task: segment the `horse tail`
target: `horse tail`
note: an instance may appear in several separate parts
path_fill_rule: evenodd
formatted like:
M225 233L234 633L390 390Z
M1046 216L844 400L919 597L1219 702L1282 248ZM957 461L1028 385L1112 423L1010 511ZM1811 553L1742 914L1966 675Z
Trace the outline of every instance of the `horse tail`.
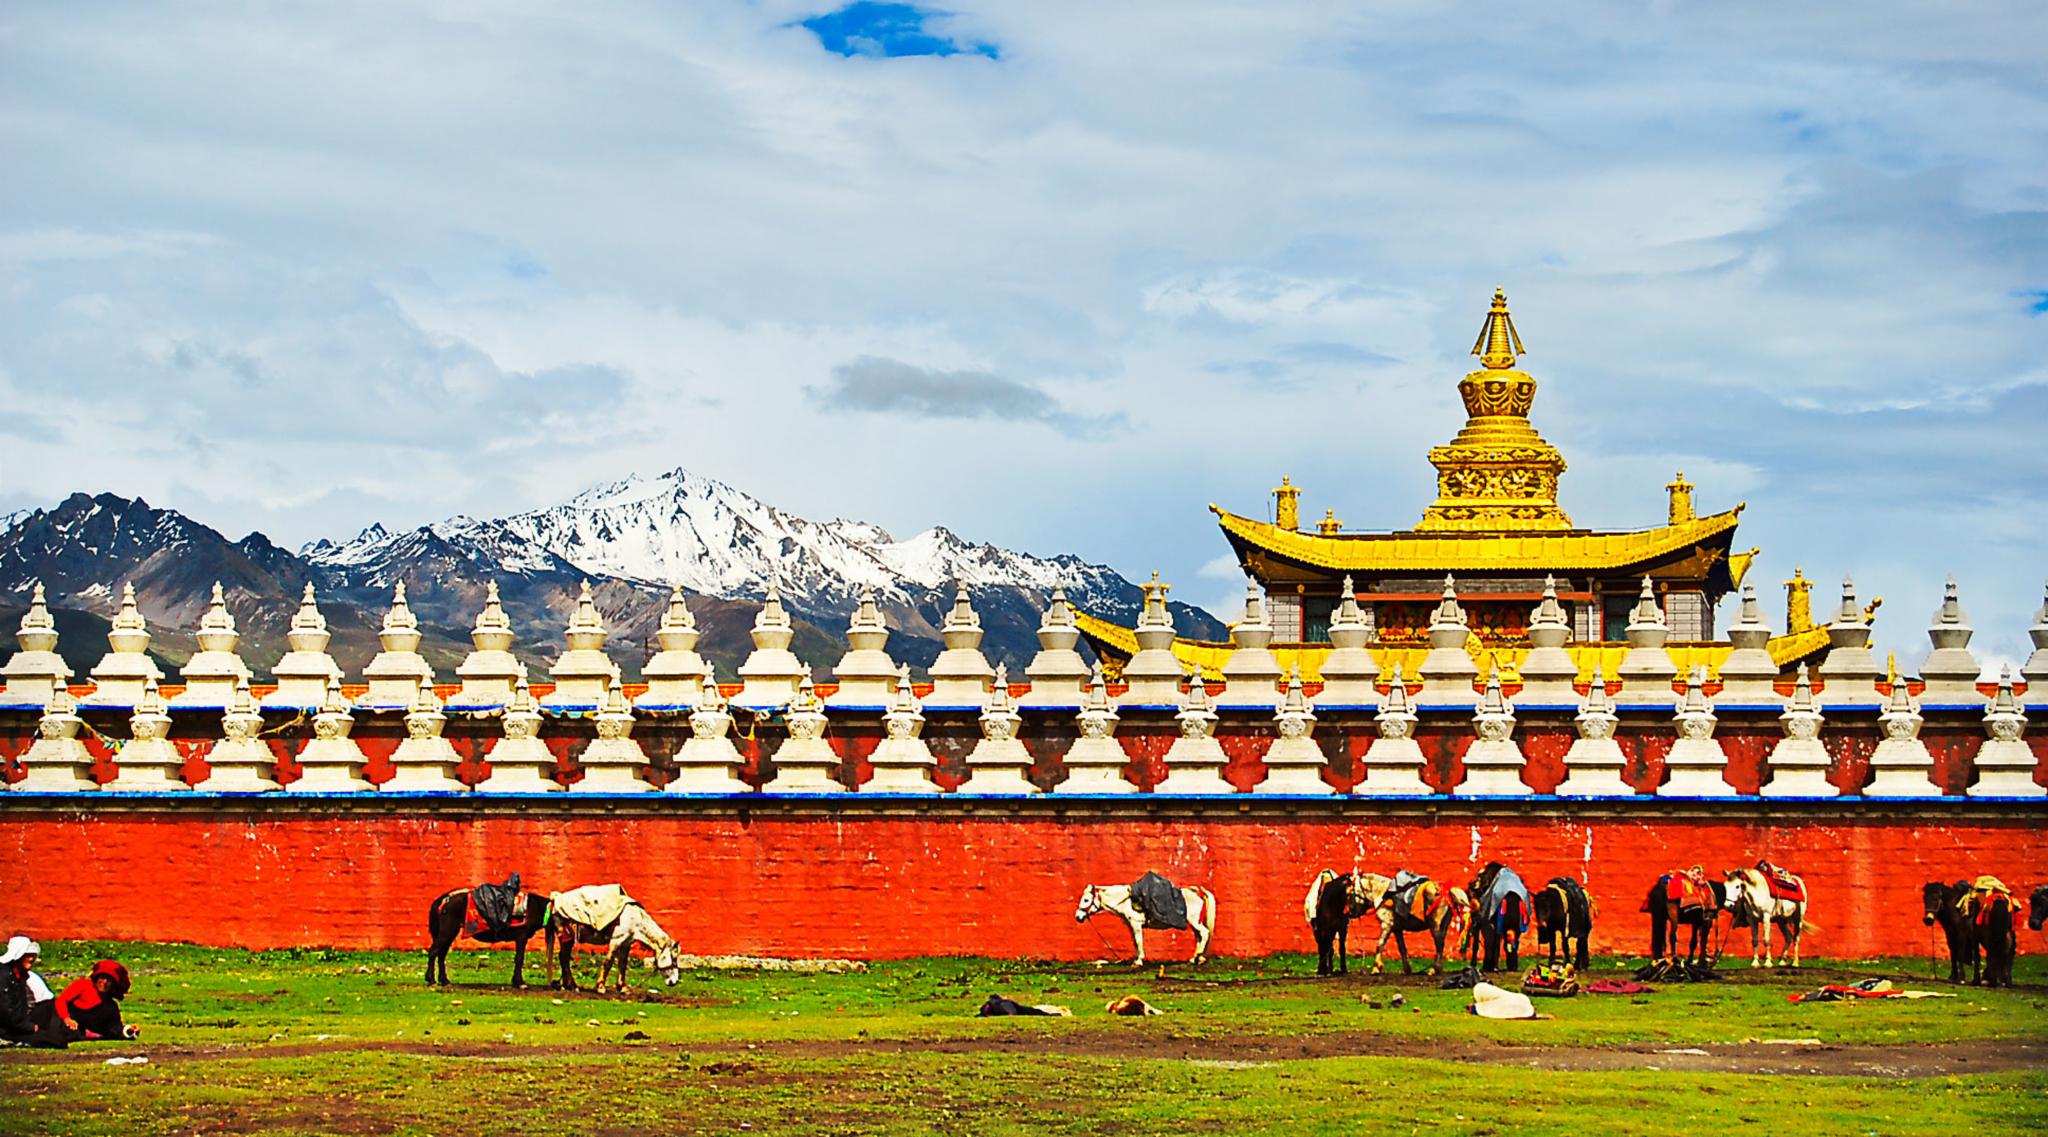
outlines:
M1325 868L1318 873L1312 882L1304 902L1304 918L1312 927L1316 922L1322 890L1339 875L1333 870Z

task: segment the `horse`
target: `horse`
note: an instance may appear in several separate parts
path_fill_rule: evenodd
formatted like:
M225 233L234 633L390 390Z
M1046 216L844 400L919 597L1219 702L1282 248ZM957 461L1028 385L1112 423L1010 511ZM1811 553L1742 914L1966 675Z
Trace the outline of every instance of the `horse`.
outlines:
M1966 965L1973 970L1981 969L1976 925L1964 911L1962 905L1971 890L1968 882L1959 880L1950 884L1934 881L1923 884L1923 925L1930 927L1939 924L1944 932L1950 957L1949 983L1963 984Z
M1341 874L1325 868L1313 881L1304 902L1304 914L1318 946L1318 976L1331 976L1334 955L1336 973L1348 974L1348 923L1371 910L1371 905L1357 888L1357 874Z
M1962 902L1962 912L1974 926L1976 939L1983 952L1982 971L1971 981L1988 987L2013 986L2012 970L2017 948L2016 922L2017 908L2014 899L2006 892L1974 890Z
M1484 947L1482 971L1496 971L1504 956L1508 970L1519 971L1519 940L1529 927L1530 895L1518 875L1499 862L1489 861L1469 885L1468 893L1473 899L1474 913L1466 934L1468 963L1479 962L1480 948Z
M1441 972L1446 941L1460 922L1470 917L1471 900L1464 890L1424 878L1415 885L1411 902L1396 912L1398 896L1393 879L1382 875L1353 873L1353 889L1363 894L1370 909L1381 922L1381 934L1375 948L1373 974L1383 971L1384 948L1389 939L1393 939L1399 951L1405 973L1413 972L1405 942L1406 932L1429 932L1434 939L1435 957L1428 974Z
M1548 963L1555 965L1561 953L1581 972L1588 967L1590 934L1593 926L1593 907L1580 882L1573 878L1559 877L1551 880L1531 901L1539 943L1548 949Z
M1128 926L1132 937L1135 955L1133 967L1142 967L1145 962L1143 934L1147 920L1132 900L1132 888L1128 885L1089 885L1084 888L1074 914L1077 923L1084 922L1096 915L1107 912L1121 917ZM1196 940L1191 962L1200 965L1207 961L1207 951L1216 921L1217 901L1207 888L1180 887L1178 891L1186 908L1188 925Z
M2039 931L2048 923L2048 885L2037 886L2030 896L2027 925L2030 930Z
M548 946L551 953L559 953L561 987L566 990L577 990L572 969L572 956L577 943L608 945L600 975L594 990L601 993L615 963L618 971L614 993L623 992L626 981L628 957L633 943L640 942L656 952L653 965L662 975L667 985L673 986L681 980L677 945L638 902L630 902L607 928L597 929L559 915L548 926Z
M1676 936L1678 926L1683 925L1691 929L1686 962L1707 966L1711 937L1721 911L1726 907L1726 885L1719 881L1696 880L1697 902L1690 905L1670 895L1669 885L1678 877L1691 875L1672 873L1657 878L1641 909L1651 915L1651 957L1657 960L1665 960L1667 944L1672 955L1677 953Z
M428 925L430 938L425 979L428 985L447 985L446 960L452 945L464 931L471 889L463 888L444 893L429 904ZM525 908L532 922L502 931L480 929L470 937L479 942L511 942L515 944L514 967L511 985L515 988L524 987L523 968L527 944L533 935L543 929L551 898L541 893L525 892L522 896ZM553 983L552 956L544 956L544 965L549 984Z
M1808 901L1774 896L1764 872L1759 869L1736 869L1725 873L1724 906L1732 912L1734 927L1750 926L1752 933L1752 966L1777 967L1788 955L1793 969L1801 966L1800 943L1805 924ZM1774 928L1786 938L1785 950L1775 962L1772 957L1772 932ZM1803 881L1793 874L1781 872L1800 892L1804 896Z

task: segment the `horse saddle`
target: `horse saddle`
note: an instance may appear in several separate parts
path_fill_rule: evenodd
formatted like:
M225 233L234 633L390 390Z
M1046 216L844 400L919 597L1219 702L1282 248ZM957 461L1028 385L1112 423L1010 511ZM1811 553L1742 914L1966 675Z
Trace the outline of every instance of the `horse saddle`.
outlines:
M493 930L503 930L524 922L526 911L525 895L521 888L520 876L515 872L503 885L484 883L472 888L470 894L472 907L482 918L485 926Z
M1804 902L1806 898L1803 883L1793 878L1788 874L1776 869L1768 869L1763 872L1772 899Z
M1666 895L1669 901L1675 903L1682 909L1706 908L1711 899L1711 893L1705 885L1685 873L1673 873L1667 878Z

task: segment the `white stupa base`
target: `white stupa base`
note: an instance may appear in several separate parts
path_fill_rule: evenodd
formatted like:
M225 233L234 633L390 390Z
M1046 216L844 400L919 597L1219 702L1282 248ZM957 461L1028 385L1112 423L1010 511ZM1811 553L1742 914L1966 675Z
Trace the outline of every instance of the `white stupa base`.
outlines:
M1420 777L1426 761L1417 741L1412 738L1378 738L1373 741L1365 756L1365 777L1352 788L1352 794L1370 796L1402 796L1435 794L1435 790Z
M799 740L793 739L785 742L774 755L775 776L762 787L765 793L843 793L847 788L835 776L840 768L842 759L823 739Z
M558 765L555 756L538 738L506 738L497 742L486 757L489 773L474 788L476 793L538 793L563 791L564 787L552 777Z
M1075 742L1063 759L1068 774L1052 791L1057 794L1120 794L1137 792L1137 787L1126 778L1125 774L1130 762L1129 756L1113 738L1082 738Z
M1941 796L1946 792L1932 781L1933 760L1924 743L1916 739L1908 740L1885 739L1878 744L1870 759L1871 781L1862 792L1865 797L1916 797Z
M22 759L28 775L12 787L15 791L48 793L95 792L101 788L90 774L94 759L82 741L71 739L37 739Z
M222 740L204 757L209 769L208 777L193 788L216 793L254 793L279 791L282 787L275 779L275 756L265 744L253 740L242 742Z
M1254 786L1253 793L1328 796L1337 792L1321 777L1328 767L1327 760L1318 744L1311 738L1278 739L1269 747L1263 761L1268 776Z
M296 758L302 772L299 778L286 787L288 792L322 792L337 793L374 791L375 787L362 777L366 756L352 739L316 739L308 744Z
M1620 796L1635 796L1636 790L1621 776L1627 760L1625 754L1612 738L1596 739L1576 738L1563 760L1567 776L1552 792L1558 795L1595 797Z
M1766 768L1771 776L1769 782L1760 788L1760 797L1837 797L1841 791L1826 780L1833 761L1819 739L1787 739L1778 744L1766 761Z
M1522 773L1526 766L1526 759L1512 739L1494 741L1478 739L1469 747L1463 759L1464 779L1451 790L1454 796L1490 795L1507 796L1532 794L1533 790L1522 781Z
M1678 739L1666 758L1667 781L1655 791L1661 796L1692 797L1736 796L1736 791L1726 780L1727 758L1719 743L1712 739Z
M429 739L406 739L400 742L390 759L396 770L393 777L377 787L381 792L468 792L469 788L457 778L455 772L462 759L446 739L437 737Z
M919 738L883 739L870 757L872 776L861 788L865 793L936 794L940 789L932 780L931 773L936 763L928 748Z
M578 759L584 776L569 786L570 793L651 793L656 788L644 779L649 764L647 757L638 743L629 738L593 740Z
M2036 763L2029 746L2022 740L2000 741L1988 739L1979 750L1974 763L1979 780L1967 790L1968 796L2048 797L2048 789L2036 784L2033 779Z
M982 739L964 760L970 772L955 792L980 794L1027 795L1041 792L1028 776L1034 760L1021 741L1015 739L999 740Z
M745 761L730 737L721 736L713 739L687 739L675 757L677 767L674 778L663 788L665 793L688 794L725 794L753 792L753 788L740 776Z
M180 773L185 760L167 739L141 739L127 742L115 756L117 774L114 780L101 787L104 792L181 792L190 790Z
M1019 708L1049 708L1072 709L1082 705L1090 678L1088 673L1070 675L1032 677L1030 689L1014 703Z
M1215 738L1181 738L1175 740L1164 757L1168 772L1166 777L1153 788L1153 792L1167 794L1236 794L1238 790L1222 776L1229 759Z

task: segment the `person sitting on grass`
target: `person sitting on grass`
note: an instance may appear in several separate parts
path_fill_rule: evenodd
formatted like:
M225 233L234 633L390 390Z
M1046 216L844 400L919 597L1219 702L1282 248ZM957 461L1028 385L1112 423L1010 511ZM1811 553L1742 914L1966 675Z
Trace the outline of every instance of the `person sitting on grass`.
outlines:
M49 1029L37 1030L34 1001L29 982L32 968L40 953L39 945L25 937L17 935L8 941L4 954L0 954L0 1042L44 1048L65 1048L70 1040L69 1035L52 1025Z
M119 1003L129 991L130 981L127 969L116 960L100 960L89 975L68 985L55 999L55 1013L66 1030L77 1032L84 1040L133 1039L139 1036L141 1028L123 1023Z

